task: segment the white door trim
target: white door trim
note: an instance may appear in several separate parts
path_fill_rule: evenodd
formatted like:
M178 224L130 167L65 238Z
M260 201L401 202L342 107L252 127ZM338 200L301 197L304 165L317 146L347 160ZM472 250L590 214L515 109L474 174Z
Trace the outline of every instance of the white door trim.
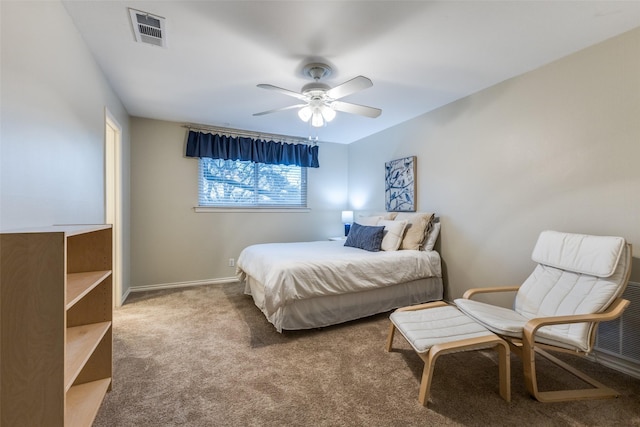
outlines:
M123 248L122 227L122 212L123 208L122 193L122 127L105 106L105 172L104 177L105 181L105 222L113 225L113 248L112 252L113 264L112 280L113 284L113 304L116 308L122 305Z

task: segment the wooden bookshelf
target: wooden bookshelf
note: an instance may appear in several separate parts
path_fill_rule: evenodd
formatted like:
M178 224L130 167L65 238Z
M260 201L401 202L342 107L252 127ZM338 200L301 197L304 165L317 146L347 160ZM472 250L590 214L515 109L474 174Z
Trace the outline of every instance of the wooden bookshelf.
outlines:
M105 395L111 387L112 367L112 226L104 225L87 226L76 225L1 232L0 237L0 324L0 424L4 427L35 425L60 426L91 426Z

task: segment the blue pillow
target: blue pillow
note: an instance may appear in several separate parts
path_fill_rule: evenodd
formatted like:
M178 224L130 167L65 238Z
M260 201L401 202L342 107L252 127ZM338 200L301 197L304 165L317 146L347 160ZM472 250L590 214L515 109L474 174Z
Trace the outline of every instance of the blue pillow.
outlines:
M373 252L380 251L385 226L364 226L357 223L352 224L344 246L348 246L362 249Z

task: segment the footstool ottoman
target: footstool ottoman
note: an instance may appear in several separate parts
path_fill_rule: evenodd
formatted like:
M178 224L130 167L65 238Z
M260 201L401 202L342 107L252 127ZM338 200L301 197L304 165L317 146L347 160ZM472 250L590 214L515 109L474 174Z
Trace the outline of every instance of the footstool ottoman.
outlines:
M397 329L422 359L425 363L419 393L419 401L423 406L427 405L435 362L440 355L459 352L491 348L496 350L499 355L499 394L505 401L510 402L510 351L507 343L489 330L469 318L456 308L442 301L400 308L390 315L391 324L386 346L386 351L391 351L394 337L394 333Z

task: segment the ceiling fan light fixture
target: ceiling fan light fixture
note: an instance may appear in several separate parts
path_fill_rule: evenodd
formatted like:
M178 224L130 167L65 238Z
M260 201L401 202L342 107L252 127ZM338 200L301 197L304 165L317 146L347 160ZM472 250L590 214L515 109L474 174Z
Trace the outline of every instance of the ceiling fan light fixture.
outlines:
M328 106L324 105L321 108L321 112L323 117L326 122L330 122L334 119L336 115L336 111L332 108Z
M301 120L307 123L312 116L312 112L311 108L307 105L302 108L298 111L298 115Z
M321 127L324 125L324 121L323 116L320 110L316 109L313 113L311 120L311 125L314 127Z

